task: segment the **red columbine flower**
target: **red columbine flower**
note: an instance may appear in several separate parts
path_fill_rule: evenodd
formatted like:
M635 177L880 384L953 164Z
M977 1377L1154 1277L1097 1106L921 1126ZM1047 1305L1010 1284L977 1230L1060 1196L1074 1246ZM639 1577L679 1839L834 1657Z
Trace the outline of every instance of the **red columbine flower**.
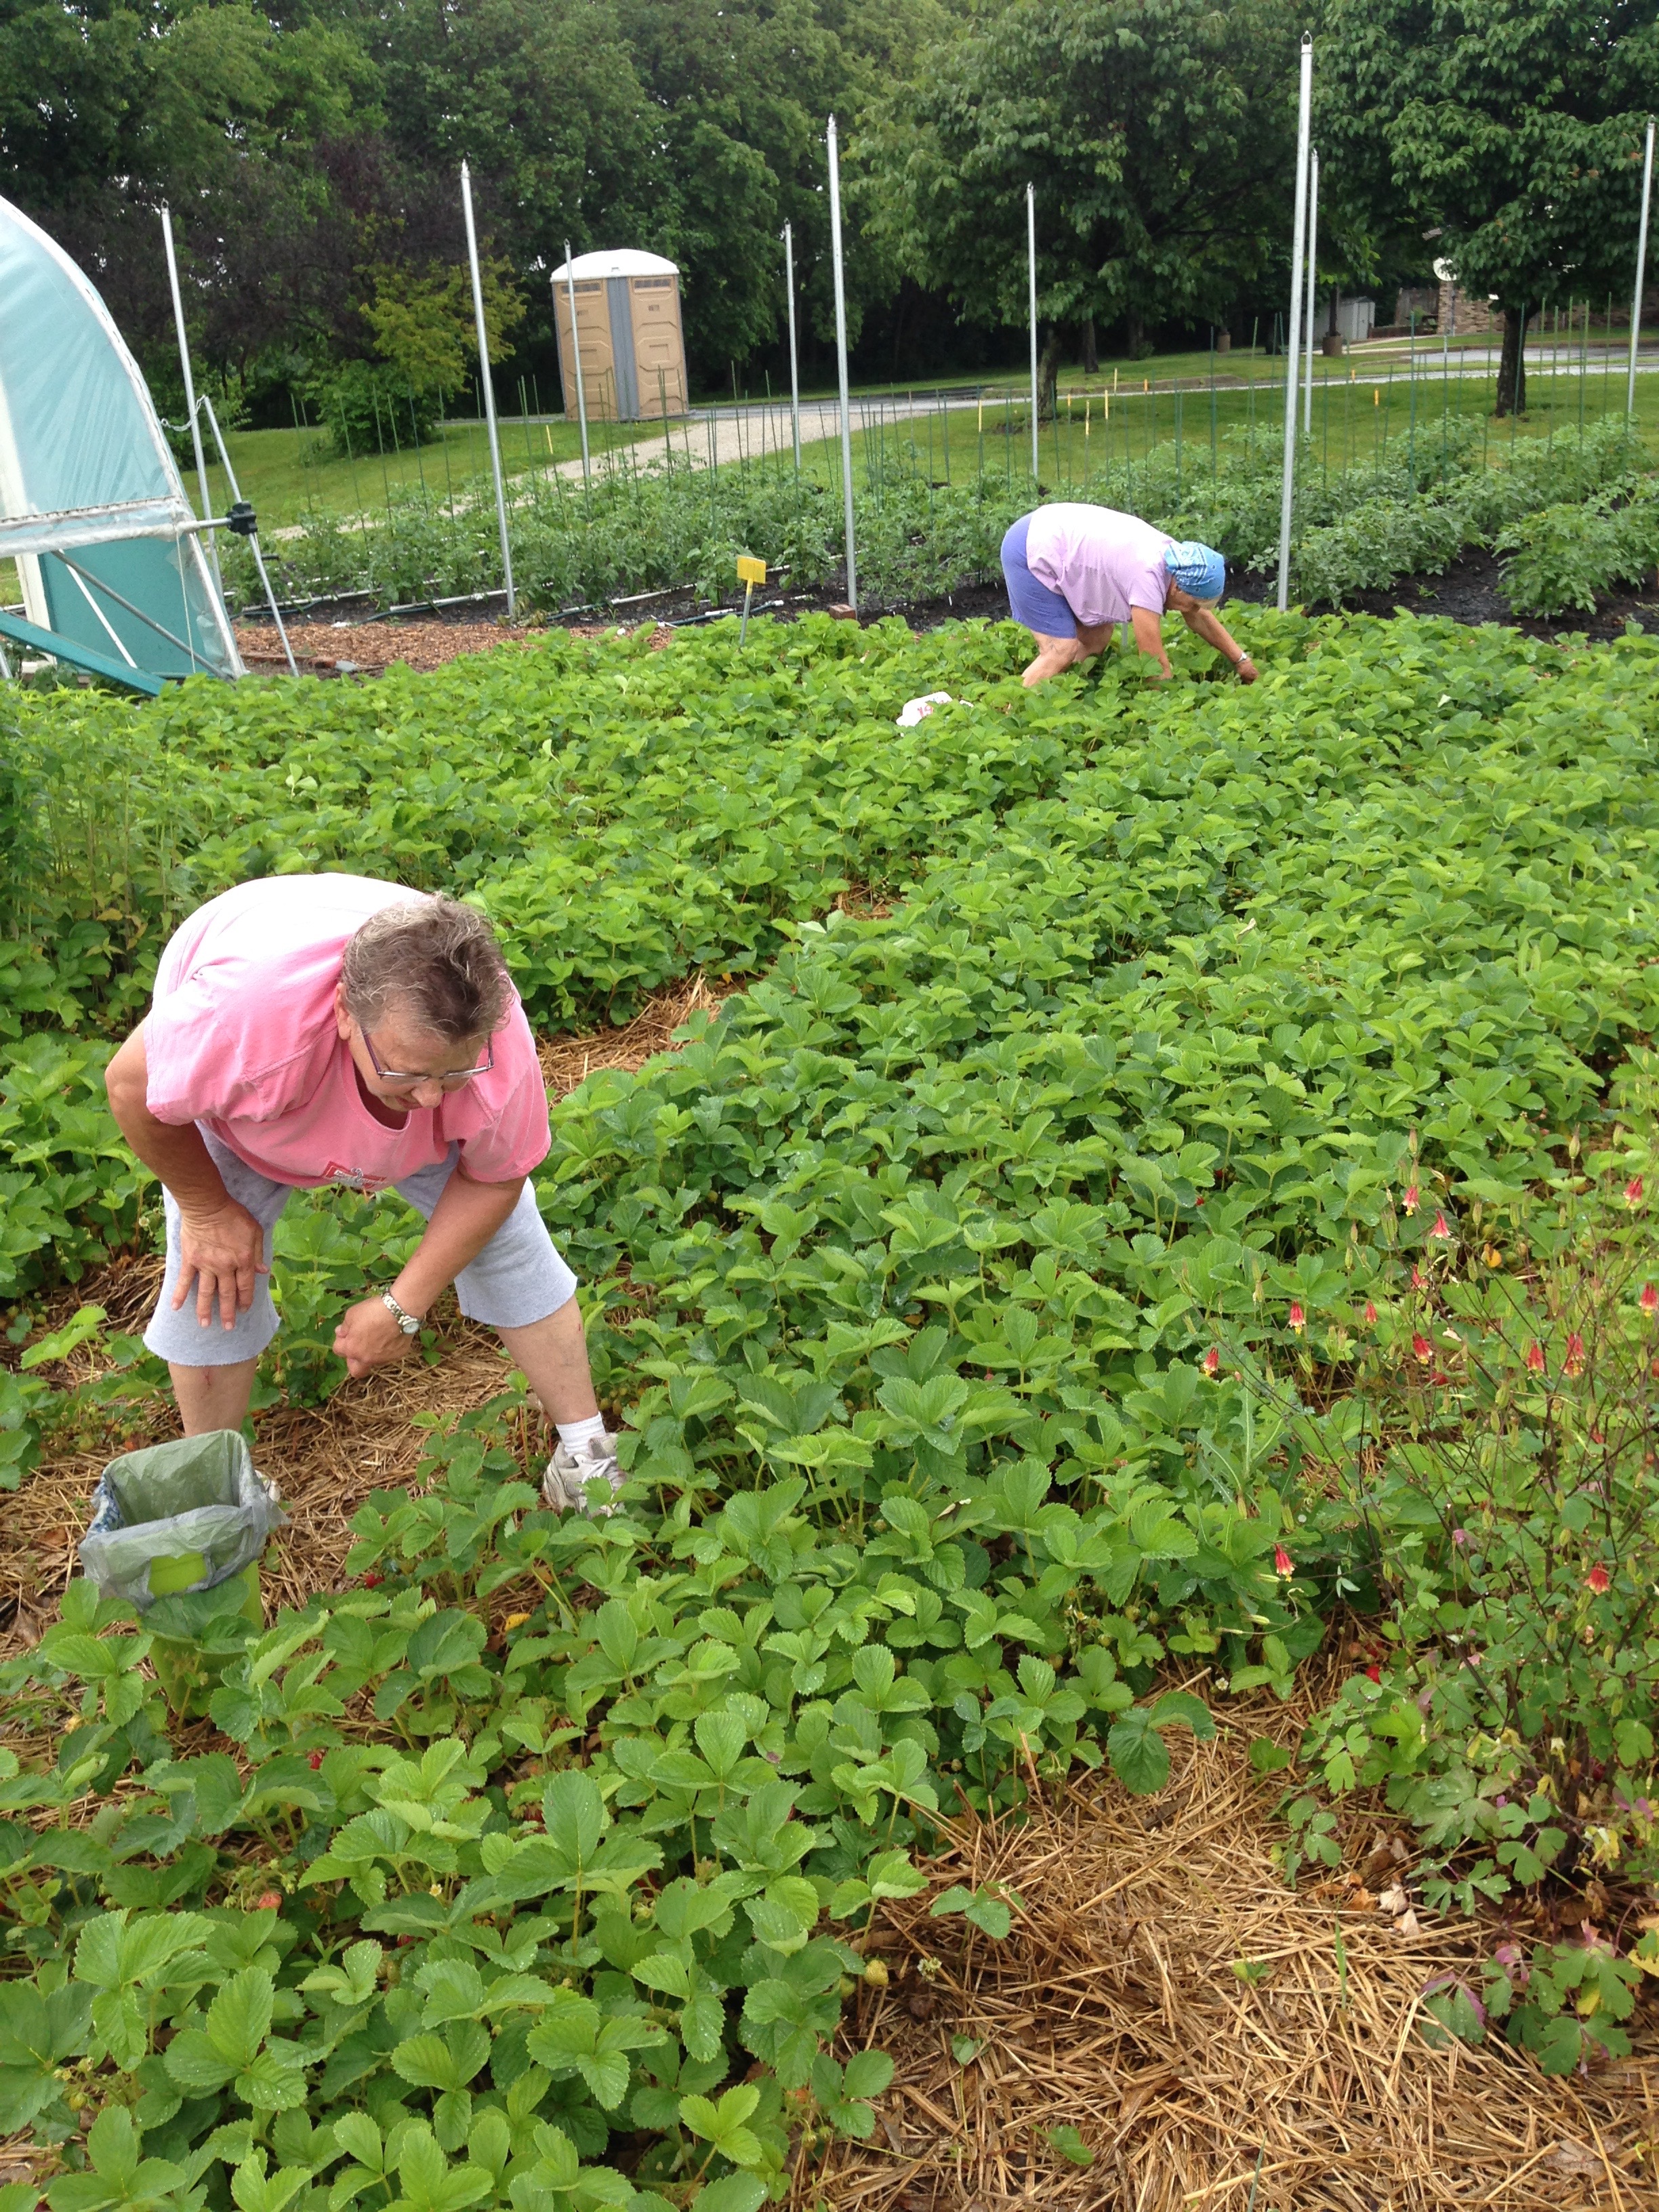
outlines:
M1283 1577L1289 1577L1294 1573L1293 1560L1282 1545L1275 1545L1274 1558L1275 1572Z
M1289 1307L1288 1318L1289 1325L1293 1331L1300 1332L1305 1328L1305 1313L1299 1301L1292 1300Z
M1427 1287L1427 1282L1419 1267L1413 1262L1411 1273L1412 1285L1414 1289L1422 1290Z
M1203 1372L1212 1377L1218 1374L1220 1364L1218 1348L1212 1346L1204 1356L1200 1364Z
M1419 1206L1419 1192L1418 1184L1414 1182L1407 1187L1404 1196L1403 1209L1407 1215L1413 1215Z
M1590 1568L1585 1578L1588 1586L1594 1594L1603 1595L1610 1587L1610 1577L1606 1566L1597 1563Z
M1377 1309L1373 1302L1368 1301L1364 1310L1364 1324L1367 1327L1374 1326L1377 1320Z
M1645 1283L1643 1287L1638 1301L1642 1312L1650 1316L1659 1310L1659 1290L1651 1283Z
M1426 1364L1433 1362L1434 1350L1429 1340L1420 1332L1413 1335L1412 1346L1414 1356L1421 1362Z
M1534 1341L1529 1344L1525 1357L1525 1365L1529 1371L1540 1374L1545 1371L1546 1364L1545 1355L1540 1344Z
M1583 1337L1577 1333L1569 1333L1564 1364L1565 1371L1569 1377L1576 1377L1583 1372L1584 1363L1584 1346Z
M1430 1232L1431 1237L1438 1240L1449 1240L1452 1233L1447 1222L1443 1210L1437 1210L1433 1225Z
M1638 1173L1630 1180L1626 1188L1624 1195L1626 1206L1633 1210L1643 1203L1644 1193L1644 1182L1642 1175Z

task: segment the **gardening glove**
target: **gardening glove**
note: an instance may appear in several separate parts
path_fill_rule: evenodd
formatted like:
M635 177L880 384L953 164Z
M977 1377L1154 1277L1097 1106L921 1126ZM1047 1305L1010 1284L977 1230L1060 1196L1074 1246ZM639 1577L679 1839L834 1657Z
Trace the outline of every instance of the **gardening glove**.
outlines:
M616 1439L606 1432L574 1452L561 1440L554 1452L543 1479L542 1493L545 1504L554 1511L578 1510L608 1518L625 1480L617 1462ZM591 1505L586 1485L601 1476L610 1486L611 1500Z

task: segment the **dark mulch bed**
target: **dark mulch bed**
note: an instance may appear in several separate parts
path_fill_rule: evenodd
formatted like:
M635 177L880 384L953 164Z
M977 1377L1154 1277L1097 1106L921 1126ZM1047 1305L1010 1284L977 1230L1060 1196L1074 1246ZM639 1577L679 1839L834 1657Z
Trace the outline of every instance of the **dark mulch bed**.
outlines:
M1617 595L1598 600L1594 616L1573 613L1548 619L1515 616L1498 590L1502 566L1490 551L1471 549L1439 575L1401 578L1389 591L1356 593L1342 603L1342 611L1388 617L1398 613L1443 617L1467 624L1499 623L1539 639L1551 641L1577 635L1601 641L1621 636L1632 622L1646 630L1659 630L1659 595ZM1230 580L1230 599L1271 605L1277 592L1273 576L1236 570ZM1314 606L1310 612L1332 612L1329 606Z
M1490 552L1468 550L1439 575L1401 578L1387 592L1359 592L1342 603L1342 611L1386 617L1400 613L1440 617L1472 625L1498 623L1548 642L1580 635L1601 642L1621 636L1631 625L1659 631L1659 596L1618 595L1598 601L1595 613L1542 619L1514 616L1499 592L1500 564ZM430 641L448 625L471 632L462 650L478 650L494 637L525 635L481 619L478 607L432 609L413 622L360 613L332 629L333 648L349 654L352 672L373 673L389 658L409 659L415 665L432 665L450 656ZM689 590L626 598L604 608L584 606L530 619L592 634L601 627L650 622L674 629L705 623L741 611L740 595L712 605ZM1000 580L969 581L942 596L892 602L865 598L860 611L866 622L896 614L919 632L962 619L1006 619L1008 601ZM751 611L786 621L841 606L845 587L835 585L799 593L769 588L757 595ZM1272 604L1277 590L1273 574L1233 570L1228 599L1236 604ZM240 617L250 644L259 623L252 608ZM304 633L307 644L323 633L319 623ZM262 667L270 656L256 646L252 655ZM373 651L362 648L376 632ZM1315 605L1311 613L1338 611Z

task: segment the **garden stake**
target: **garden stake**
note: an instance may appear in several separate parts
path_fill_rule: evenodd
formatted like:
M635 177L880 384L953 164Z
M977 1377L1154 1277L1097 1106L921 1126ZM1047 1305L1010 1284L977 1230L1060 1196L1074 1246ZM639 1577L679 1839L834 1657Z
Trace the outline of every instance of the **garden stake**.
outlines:
M739 646L741 649L746 639L746 630L753 588L757 583L764 585L767 575L767 566L764 561L748 556L739 556L736 563L738 578L744 586L744 605L740 625Z

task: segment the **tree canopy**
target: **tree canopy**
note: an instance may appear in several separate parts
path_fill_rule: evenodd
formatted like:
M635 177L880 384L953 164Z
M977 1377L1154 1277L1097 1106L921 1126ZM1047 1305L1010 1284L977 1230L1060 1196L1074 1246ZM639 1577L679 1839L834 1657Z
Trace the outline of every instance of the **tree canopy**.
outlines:
M1289 256L1285 214L1293 145L1297 18L1279 0L1016 0L927 58L931 65L884 103L871 155L873 182L899 258L921 281L937 285L967 318L1018 321L1026 312L1025 183L1036 182L1041 310L1060 324L1126 323L1133 347L1145 325L1174 319L1223 323L1243 289Z
M679 263L693 380L705 390L779 344L786 315L779 230L791 222L807 349L833 331L823 130L830 111L842 119L853 330L921 331L935 368L1018 341L1026 314L1024 189L1036 182L1041 308L1054 342L1113 327L1132 349L1155 327L1221 325L1282 307L1287 287L1296 52L1304 18L1281 0L0 0L0 186L88 267L169 404L176 373L155 209L172 206L193 339L204 365L270 419L345 368L422 400L472 373L456 171L470 160L495 313L519 350L508 375L552 367L550 274L565 247L643 246ZM1512 313L1629 283L1643 119L1659 95L1659 0L1320 0L1316 82L1322 165L1322 262L1362 274L1448 258L1467 287L1497 293Z
M1375 238L1406 222L1416 227L1469 291L1498 296L1507 319L1499 407L1525 405L1522 327L1528 313L1568 301L1627 291L1633 276L1646 114L1659 94L1659 8L1648 0L1328 0L1316 48L1316 133L1334 199Z

